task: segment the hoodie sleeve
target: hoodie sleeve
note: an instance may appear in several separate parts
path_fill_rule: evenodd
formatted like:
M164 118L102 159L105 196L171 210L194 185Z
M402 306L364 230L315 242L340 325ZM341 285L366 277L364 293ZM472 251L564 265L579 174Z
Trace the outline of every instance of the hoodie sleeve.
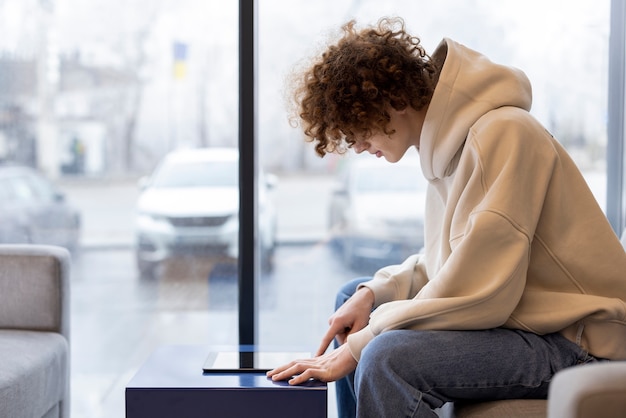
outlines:
M531 241L541 210L546 190L551 180L554 152L525 139L530 135L537 135L538 131L529 132L526 123L507 122L509 114L505 111L495 118L497 122L481 124L470 132L466 149L457 169L457 179L462 179L463 185L457 185L462 191L452 208L453 214L450 219L448 241L450 254L430 280L417 280L410 285L402 283L403 274L393 274L388 277L396 284L380 284L380 276L367 285L375 291L377 303L382 302L371 315L369 326L348 337L348 344L353 355L358 361L362 349L375 336L390 329L412 329L469 330L488 329L504 325L518 304L525 288L530 255ZM420 281L426 281L413 297L409 289L416 290ZM415 267L412 272L418 272L421 268Z
M348 337L348 344L355 359L359 360L361 351L370 340L382 332L393 329L449 329L464 330L487 329L503 325L514 310L524 290L529 248L528 238L520 231L515 229L507 219L498 214L486 212L476 215L468 227L468 232L435 278L426 283L413 298L382 303L371 315L369 326ZM377 300L380 289L393 286L375 279L365 285L374 290ZM394 275L391 280L396 288L402 288L401 275Z
M376 272L372 280L360 284L358 288L366 287L370 288L375 296L374 308L388 302L400 299L409 299L414 297L418 292L428 281L424 266L420 261L422 255L416 254L407 258L402 264L389 266L382 268Z

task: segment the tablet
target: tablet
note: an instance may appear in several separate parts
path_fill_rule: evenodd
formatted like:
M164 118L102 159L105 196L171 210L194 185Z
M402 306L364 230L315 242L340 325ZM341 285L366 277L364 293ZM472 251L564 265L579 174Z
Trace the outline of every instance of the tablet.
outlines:
M204 373L221 373L244 372L264 373L277 367L288 363L293 360L311 358L311 353L307 352L256 351L210 351L204 363L203 368Z

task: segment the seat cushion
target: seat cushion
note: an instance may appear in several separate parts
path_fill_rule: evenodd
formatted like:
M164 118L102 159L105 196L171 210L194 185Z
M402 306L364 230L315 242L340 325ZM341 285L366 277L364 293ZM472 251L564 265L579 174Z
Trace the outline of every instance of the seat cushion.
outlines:
M523 399L516 399L514 400L507 400L483 402L471 403L455 403L454 408L454 418L460 418L521 418L545 418L547 415L547 400Z
M68 344L66 340L61 334L50 332L11 330L0 329L0 417L23 418L41 417L62 401L66 395L69 388L69 362Z

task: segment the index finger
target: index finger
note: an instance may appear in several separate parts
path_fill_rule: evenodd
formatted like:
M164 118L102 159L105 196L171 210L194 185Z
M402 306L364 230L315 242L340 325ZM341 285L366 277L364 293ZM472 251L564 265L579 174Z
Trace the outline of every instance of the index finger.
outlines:
M327 331L323 337L319 347L317 351L316 356L319 356L325 353L328 348L332 342L336 335L336 334L333 328L332 327L327 330Z

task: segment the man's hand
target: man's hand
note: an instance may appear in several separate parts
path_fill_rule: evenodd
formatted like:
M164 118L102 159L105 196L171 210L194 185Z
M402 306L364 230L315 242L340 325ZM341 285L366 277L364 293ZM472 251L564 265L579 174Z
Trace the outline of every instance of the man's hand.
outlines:
M368 324L369 318L374 302L374 294L369 288L363 287L355 292L329 319L329 328L324 336L315 356L320 356L325 352L335 337L341 346L345 343L349 334L356 332L364 328Z
M305 382L311 379L315 379L326 382L335 381L347 375L356 369L357 363L350 352L347 345L345 344L335 350L323 355L309 359L296 360L267 372L267 376L276 381L289 379L288 383L291 385L297 385Z

